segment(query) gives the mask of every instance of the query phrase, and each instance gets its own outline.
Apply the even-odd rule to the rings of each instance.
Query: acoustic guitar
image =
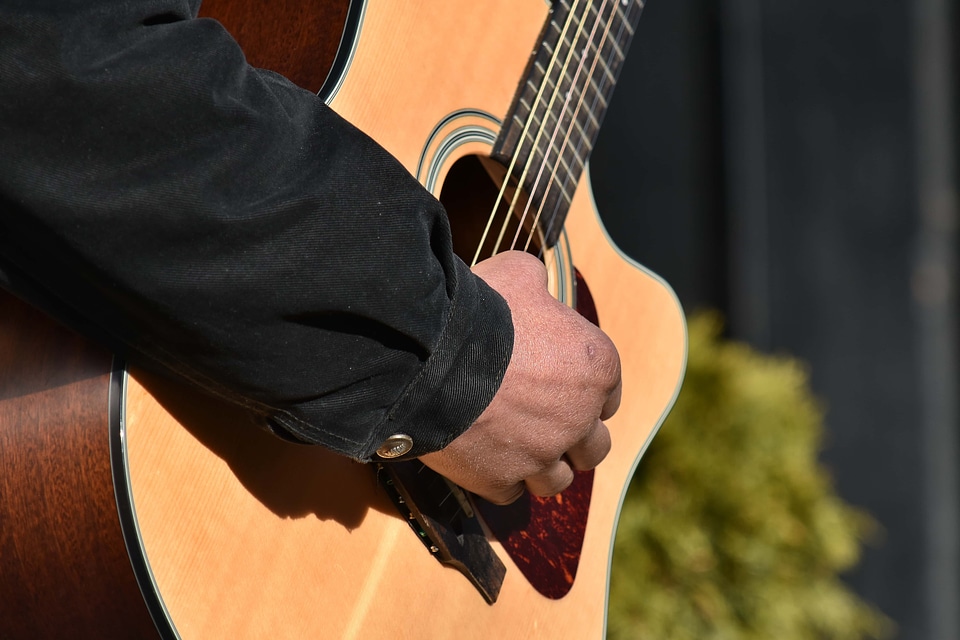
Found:
[[[543,258],[554,294],[600,324],[621,350],[624,386],[622,408],[608,424],[614,441],[610,456],[593,472],[579,474],[573,486],[555,499],[525,498],[503,509],[473,499],[415,462],[363,466],[322,449],[288,444],[251,426],[243,413],[177,384],[125,366],[108,353],[7,294],[0,295],[0,538],[0,638],[29,638],[597,638],[603,636],[612,541],[626,484],[678,392],[685,364],[686,336],[682,310],[664,281],[620,253],[606,234],[593,206],[586,162],[643,6],[639,0],[556,0],[272,2],[207,0],[203,10],[221,20],[240,42],[253,64],[273,69],[311,90],[389,150],[448,207],[458,253],[469,262],[509,248],[522,248]]]

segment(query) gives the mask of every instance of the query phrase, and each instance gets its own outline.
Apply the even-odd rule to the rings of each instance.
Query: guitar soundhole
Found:
[[[448,212],[452,231],[455,251],[466,263],[471,264],[481,243],[480,260],[510,249],[524,250],[539,256],[541,252],[541,234],[537,231],[532,231],[537,209],[533,206],[527,207],[527,199],[523,192],[518,193],[514,185],[508,185],[501,198],[501,185],[506,172],[502,165],[487,157],[468,155],[458,160],[452,165],[444,182],[439,198]]]

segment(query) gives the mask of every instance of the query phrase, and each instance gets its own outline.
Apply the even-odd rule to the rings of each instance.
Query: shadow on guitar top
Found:
[[[378,486],[373,467],[352,460],[321,447],[284,441],[255,424],[250,414],[240,408],[197,392],[178,382],[138,371],[135,376],[165,411],[207,449],[226,463],[231,471],[248,492],[278,517],[292,519],[314,516],[323,521],[334,520],[350,531],[362,524],[370,507],[393,517],[401,517]]]

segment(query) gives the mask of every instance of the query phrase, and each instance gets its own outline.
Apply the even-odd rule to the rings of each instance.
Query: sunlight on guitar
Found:
[[[622,497],[636,464],[676,397],[685,366],[686,338],[682,309],[667,284],[613,247],[593,206],[586,163],[643,6],[636,0],[492,0],[482,3],[378,0],[312,3],[209,0],[202,7],[236,36],[252,64],[278,71],[324,98],[332,108],[383,145],[444,203],[450,215],[457,252],[469,263],[514,247],[538,255],[547,267],[551,294],[600,324],[621,353],[624,387],[621,409],[609,422],[614,448],[595,472],[580,474],[572,488],[554,499],[524,499],[505,510],[477,502],[437,478],[419,480],[420,469],[363,466],[318,448],[291,445],[256,429],[241,412],[137,370],[112,372],[109,356],[3,294],[0,361],[19,363],[5,376],[0,408],[4,469],[20,468],[23,475],[4,484],[4,548],[45,559],[19,568],[31,593],[9,587],[2,595],[18,612],[39,637],[65,624],[96,637],[141,637],[155,626],[162,638],[598,638],[603,636],[612,541]],[[42,349],[67,358],[67,368],[30,356]],[[54,597],[61,618],[41,620]]]

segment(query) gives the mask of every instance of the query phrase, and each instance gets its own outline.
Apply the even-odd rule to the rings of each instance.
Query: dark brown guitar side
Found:
[[[0,427],[0,572],[0,638],[149,638],[157,634],[132,571],[123,538],[114,495],[108,427],[112,359],[109,353],[56,323],[32,307],[0,289],[0,363]]]
[[[559,299],[576,304],[574,262],[589,280],[602,326],[622,351],[625,403],[609,423],[615,447],[596,473],[576,579],[564,598],[548,597],[533,587],[499,541],[489,542],[508,570],[497,601],[492,607],[460,573],[440,566],[381,491],[368,469],[317,448],[296,447],[257,432],[242,440],[223,438],[229,447],[214,447],[184,407],[212,414],[232,428],[238,419],[177,394],[135,369],[128,376],[112,375],[112,358],[8,295],[0,294],[0,455],[4,464],[0,488],[0,640],[26,638],[277,638],[469,638],[532,637],[581,639],[603,637],[611,545],[625,485],[676,396],[686,360],[686,329],[678,301],[664,281],[623,256],[609,241],[593,207],[587,174],[582,174],[563,224],[571,240],[547,252]],[[501,122],[513,123],[511,103],[526,80],[531,47],[550,24],[551,3],[540,0],[490,0],[484,3],[294,0],[205,0],[204,10],[222,19],[257,65],[278,70],[314,92],[384,147],[438,196],[459,160],[490,158]],[[604,2],[616,24],[632,32],[625,15],[639,17],[641,1]],[[546,74],[534,83],[559,109],[567,103]],[[344,55],[330,61],[337,43],[315,35],[344,30]],[[299,486],[295,507],[263,497],[288,495],[284,487]],[[307,47],[308,56],[286,61],[270,56]],[[354,517],[345,519],[326,506],[350,505]],[[313,65],[341,70],[325,83]],[[302,7],[321,10],[312,17],[301,16]]]
[[[112,359],[111,354],[0,289],[0,364],[0,439],[0,631],[0,638],[150,638],[157,634],[131,566],[121,528],[114,491],[108,426]],[[317,92],[331,67],[347,15],[348,1],[322,3],[309,7],[300,2],[275,2],[254,29],[242,20],[258,14],[265,4],[257,0],[253,9],[242,1],[206,0],[202,9],[229,24],[247,51],[256,52],[252,65],[286,70],[296,82]]]

